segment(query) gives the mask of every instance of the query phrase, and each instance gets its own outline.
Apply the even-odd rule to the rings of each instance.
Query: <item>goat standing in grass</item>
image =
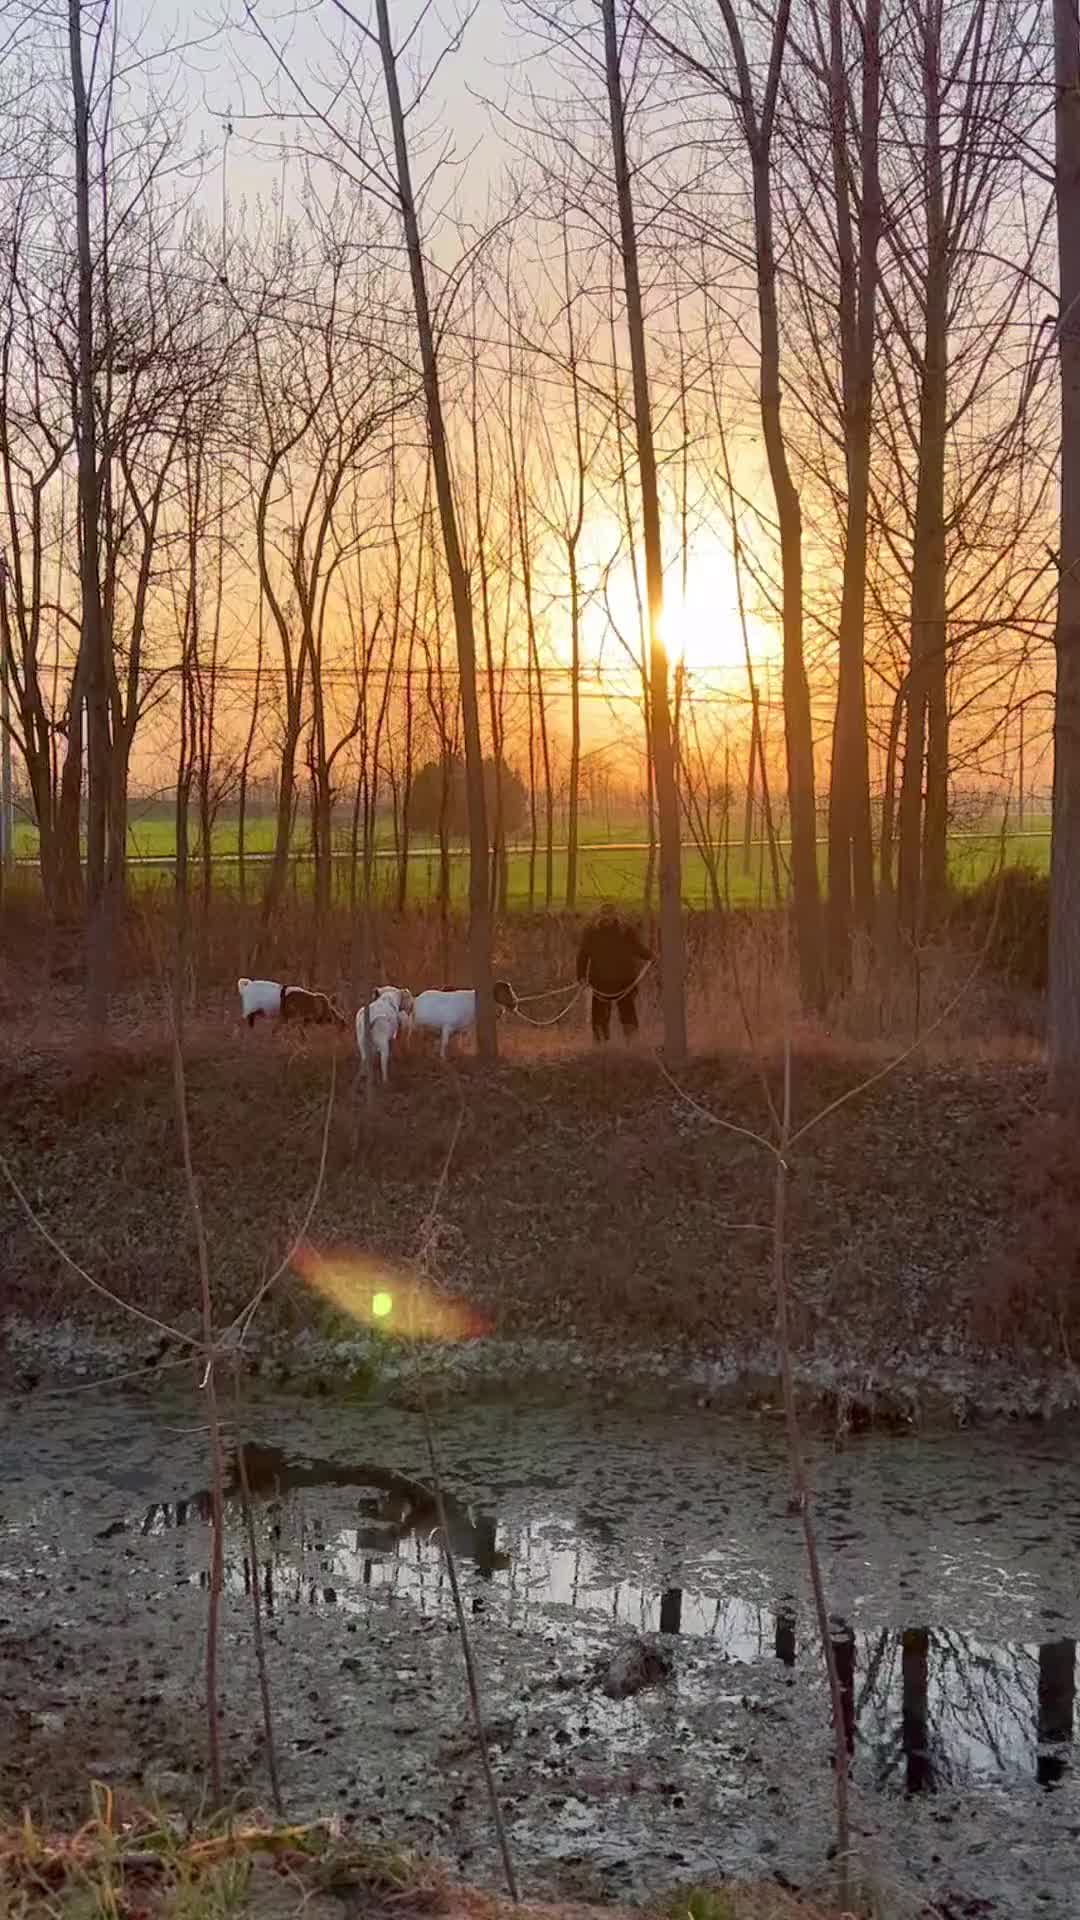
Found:
[[[258,1018],[281,1017],[283,988],[279,982],[242,977],[236,982],[241,1004],[241,1016],[251,1030]]]
[[[286,987],[274,981],[242,978],[237,982],[241,1005],[241,1015],[251,1029],[259,1018],[278,1018],[285,1023],[346,1025],[346,1015],[328,994],[297,987]]]
[[[320,1025],[333,1024],[344,1027],[348,1022],[344,1012],[328,994],[299,987],[287,987],[282,989],[281,1000],[281,1017],[283,1022]]]
[[[477,995],[474,989],[426,990],[415,999],[412,1015],[412,1025],[415,1029],[435,1032],[440,1035],[440,1057],[446,1059],[450,1037],[471,1030],[476,1024]],[[516,1004],[516,995],[508,982],[501,980],[494,983],[493,995],[497,1008],[512,1011]]]
[[[414,1003],[414,996],[405,988],[389,985],[381,985],[376,990],[372,1001],[386,999],[397,1009],[399,1016],[399,1032],[406,1035],[411,1028]]]
[[[358,1009],[355,1021],[356,1041],[361,1060],[366,1066],[368,1059],[368,1042],[379,1061],[384,1085],[388,1082],[390,1053],[395,1041],[409,1032],[414,1001],[408,990],[391,986],[381,986],[368,1006]]]

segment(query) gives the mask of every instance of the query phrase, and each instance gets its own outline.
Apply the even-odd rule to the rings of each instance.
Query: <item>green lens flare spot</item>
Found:
[[[374,1317],[378,1319],[388,1317],[392,1310],[393,1303],[391,1293],[383,1291],[374,1294],[372,1301],[372,1312]]]

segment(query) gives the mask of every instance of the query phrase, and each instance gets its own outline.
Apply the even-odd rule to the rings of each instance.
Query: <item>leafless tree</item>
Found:
[[[526,451],[538,436],[539,401],[527,374],[524,357],[511,336],[508,346],[504,430],[509,467],[513,532],[516,540],[516,570],[520,587],[520,614],[525,630],[529,772],[530,839],[528,875],[528,903],[531,911],[536,901],[536,868],[539,840],[538,775],[542,774],[542,797],[544,828],[544,905],[550,908],[554,895],[554,796],[550,732],[540,644],[540,624],[536,578],[537,539],[534,527],[533,492],[529,480]],[[507,313],[513,312],[507,286]]]
[[[648,32],[655,45],[725,100],[731,99],[750,165],[759,362],[759,409],[777,515],[782,575],[782,597],[784,715],[796,946],[803,999],[809,1007],[820,1007],[824,993],[823,932],[817,863],[815,781],[812,720],[804,644],[803,516],[798,489],[793,479],[782,402],[783,385],[774,198],[774,152],[781,83],[789,51],[792,0],[781,0],[767,25],[765,81],[758,95],[751,65],[752,42],[731,0],[718,0],[724,35],[714,35],[711,17],[693,10],[684,37],[676,41],[650,21]],[[734,84],[729,81],[729,59],[734,71]]]
[[[1054,0],[1055,65],[1056,208],[1059,260],[1059,307],[1057,328],[1061,384],[1061,515],[1056,646],[1057,674],[1054,732],[1054,778],[1049,1005],[1050,1086],[1059,1097],[1074,1099],[1080,1075],[1080,21],[1075,0]]]
[[[90,920],[89,957],[90,1014],[94,1024],[104,1024],[108,1006],[109,929],[106,914],[106,856],[111,754],[104,619],[100,573],[101,505],[101,470],[95,388],[95,261],[91,229],[90,147],[92,134],[91,103],[85,76],[83,37],[85,27],[82,0],[68,0],[68,25],[75,161],[75,213],[77,264],[77,323],[75,369],[81,623],[73,704],[82,699],[86,707],[89,784],[87,831],[87,889]],[[106,25],[107,8],[101,5],[93,36],[95,63]]]
[[[949,763],[949,672],[957,657],[956,626],[963,618],[962,594],[979,572],[979,523],[997,506],[1002,474],[1028,430],[1029,398],[1038,371],[1039,341],[1031,334],[1017,372],[1009,336],[1025,315],[1047,213],[1028,203],[1025,156],[1039,107],[1033,83],[1033,19],[1011,0],[981,0],[966,16],[937,2],[903,14],[898,55],[889,63],[882,104],[890,126],[889,165],[882,182],[889,270],[880,284],[888,332],[881,335],[881,352],[898,408],[882,411],[881,430],[901,424],[893,446],[897,489],[910,511],[910,642],[903,689],[904,742],[898,805],[899,864],[897,901],[900,925],[913,935],[940,918],[946,894]],[[1012,253],[998,224],[1015,204],[1023,209],[1017,249]]]
[[[586,306],[580,282],[587,278],[590,258],[579,264],[576,285],[571,253],[571,207],[565,203],[560,210],[560,275],[557,285],[555,339],[545,355],[545,365],[558,368],[568,393],[569,421],[552,421],[550,408],[537,408],[534,418],[543,455],[543,485],[538,479],[534,497],[537,515],[548,532],[552,563],[559,577],[559,591],[551,596],[556,604],[565,600],[570,642],[568,672],[570,720],[567,801],[567,854],[565,904],[570,911],[577,907],[581,766],[581,699],[583,627],[587,590],[582,550],[591,473],[604,427],[589,422],[581,359],[589,344]]]
[[[65,562],[62,516],[63,473],[75,436],[68,395],[49,365],[49,330],[58,290],[35,266],[33,241],[47,141],[33,148],[26,174],[14,179],[6,207],[3,277],[0,283],[0,483],[3,493],[4,563],[0,575],[0,616],[3,646],[14,700],[13,739],[25,765],[39,837],[39,864],[46,901],[53,912],[76,910],[82,881],[78,860],[66,872],[75,897],[62,897],[56,765],[57,714],[48,689],[48,674],[59,667],[66,616],[63,573]],[[47,660],[51,638],[54,660]]]
[[[788,140],[803,148],[789,241],[797,264],[795,281],[814,363],[821,369],[833,423],[827,433],[829,453],[842,457],[846,484],[839,500],[842,582],[837,621],[837,678],[829,788],[827,942],[830,985],[843,991],[850,978],[852,916],[867,934],[874,928],[875,908],[865,676],[865,622],[880,236],[882,221],[879,139],[881,104],[882,32],[880,0],[866,0],[862,8],[845,8],[839,0],[811,0],[802,23],[806,41],[795,46],[808,97],[804,102],[797,82],[788,118]],[[827,127],[828,167],[817,131]]]
[[[634,395],[634,419],[640,484],[650,638],[650,715],[660,841],[661,981],[665,1051],[672,1064],[681,1063],[686,1053],[685,955],[682,917],[680,820],[669,690],[668,658],[663,635],[664,578],[659,498],[630,160],[628,155],[622,63],[622,39],[616,14],[616,0],[602,0],[605,72]]]
[[[243,311],[258,419],[258,474],[254,533],[260,591],[273,623],[279,648],[284,699],[274,854],[264,897],[264,921],[268,923],[280,906],[287,878],[296,795],[297,762],[309,706],[317,918],[329,906],[334,763],[345,743],[334,732],[327,694],[327,632],[340,595],[339,576],[363,537],[352,511],[367,464],[375,458],[381,431],[395,404],[395,391],[379,341],[370,283],[353,273],[353,259],[363,256],[358,212],[336,199],[328,210],[310,192],[307,198],[309,243],[306,250],[294,228],[265,241],[265,254],[237,246],[230,267],[245,290]],[[297,325],[300,276],[317,287],[318,303],[314,319],[308,303]]]
[[[422,366],[428,435],[437,503],[454,615],[464,733],[470,834],[470,955],[477,1002],[477,1040],[482,1055],[491,1058],[497,1051],[495,1009],[492,991],[487,819],[476,676],[476,640],[470,583],[464,565],[443,407],[438,357],[427,283],[427,269],[417,213],[398,65],[387,0],[376,0],[377,42],[382,66],[394,152],[394,185],[405,238]]]

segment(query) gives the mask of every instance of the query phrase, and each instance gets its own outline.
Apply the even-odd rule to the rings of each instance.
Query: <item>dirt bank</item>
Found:
[[[482,1070],[471,1060],[446,1073],[428,1059],[410,1059],[369,1110],[347,1051],[341,1054],[322,1183],[308,1234],[320,1248],[358,1247],[395,1260],[414,1251],[460,1111],[462,1122],[430,1246],[434,1270],[450,1289],[482,1307],[501,1342],[573,1340],[606,1364],[657,1351],[715,1360],[744,1375],[770,1353],[773,1308],[769,1267],[772,1155],[732,1127],[768,1132],[769,1115],[755,1065],[742,1055],[694,1061],[681,1099],[650,1056],[569,1056]],[[993,1395],[1002,1381],[1027,1382],[1018,1407],[1045,1393],[1065,1400],[1080,1326],[1076,1218],[1080,1149],[1043,1111],[1040,1070],[1012,1065],[906,1069],[832,1114],[800,1140],[794,1153],[789,1254],[796,1337],[804,1369],[844,1383],[841,1396],[967,1373]],[[0,1140],[11,1171],[50,1232],[118,1296],[173,1324],[191,1325],[197,1294],[193,1241],[177,1141],[169,1059],[161,1038],[135,1038],[98,1060],[58,1047],[0,1061]],[[237,1314],[290,1246],[317,1187],[331,1055],[321,1043],[298,1050],[205,1030],[193,1040],[188,1074],[192,1132],[221,1322]],[[5,1306],[40,1327],[73,1317],[111,1334],[124,1320],[57,1259],[6,1185],[0,1193]],[[343,1327],[288,1273],[261,1309],[259,1326],[283,1339],[340,1333]],[[816,1056],[795,1061],[796,1116],[803,1122],[850,1090],[868,1062]]]

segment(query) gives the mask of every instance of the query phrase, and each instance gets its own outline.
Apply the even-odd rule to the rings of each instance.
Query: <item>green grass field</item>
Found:
[[[585,908],[605,898],[633,906],[642,904],[648,856],[639,843],[643,832],[641,821],[583,817],[577,899]],[[951,871],[957,887],[967,890],[980,882],[1000,864],[1024,864],[1044,873],[1049,868],[1049,817],[1037,814],[1025,822],[1025,834],[1007,833],[1003,846],[999,828],[991,825],[977,835],[955,834],[950,844]],[[773,903],[770,859],[764,845],[754,844],[747,866],[740,843],[733,841],[725,860],[722,849],[717,856],[720,894],[738,907]],[[175,848],[175,828],[171,815],[149,813],[132,821],[128,841],[132,856],[170,862]],[[438,848],[422,838],[414,841],[409,870],[409,899],[424,905],[438,897]],[[236,887],[238,831],[235,818],[219,821],[213,839],[216,879],[224,890]],[[694,846],[683,847],[683,895],[689,907],[711,906],[712,890],[705,860]],[[515,910],[529,905],[529,852],[515,849],[509,856],[508,903]],[[274,824],[270,817],[258,817],[247,822],[246,845],[249,855],[265,855],[273,848]],[[311,866],[303,857],[311,848],[306,826],[296,832],[292,885],[303,894],[311,888]],[[454,848],[451,869],[451,898],[462,905],[467,897],[468,863],[464,848]],[[397,890],[394,859],[381,857],[376,863],[376,894],[388,898]],[[16,856],[32,860],[37,850],[36,828],[21,822],[16,831]],[[132,881],[152,886],[168,884],[172,877],[168,865],[132,870]],[[562,906],[566,891],[566,854],[557,850],[554,858],[553,905]],[[335,861],[335,894],[341,902],[349,899],[350,871],[347,857]],[[541,849],[535,863],[535,905],[544,905],[545,863]],[[387,821],[377,838],[381,853],[392,854],[392,831]],[[257,892],[263,867],[258,861],[248,869],[248,887]],[[821,844],[818,861],[824,881],[827,850]],[[344,853],[348,836],[340,834],[340,845]]]

